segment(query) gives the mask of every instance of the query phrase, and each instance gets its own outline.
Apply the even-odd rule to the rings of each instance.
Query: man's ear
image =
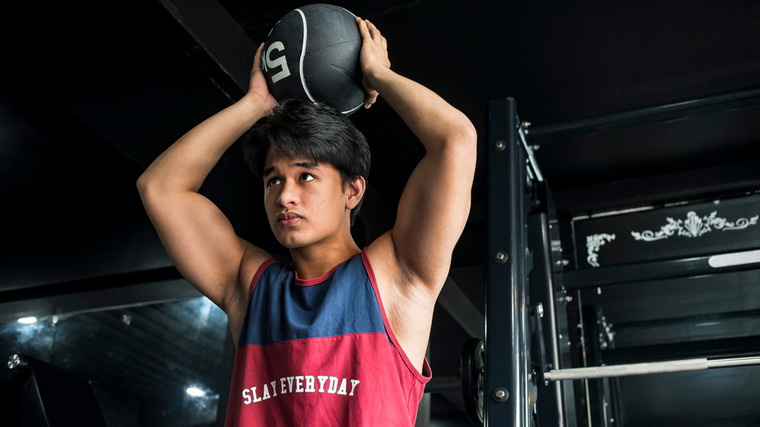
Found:
[[[348,185],[346,192],[348,197],[347,200],[346,208],[350,210],[354,209],[358,204],[361,200],[363,196],[366,189],[366,183],[365,179],[361,176],[356,176]]]

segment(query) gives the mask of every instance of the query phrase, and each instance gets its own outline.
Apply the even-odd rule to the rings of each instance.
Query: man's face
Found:
[[[346,222],[350,220],[350,213],[347,209],[348,195],[344,192],[340,174],[337,169],[328,164],[316,164],[313,160],[301,157],[291,158],[285,153],[270,151],[266,154],[263,177],[265,190],[265,207],[270,224],[275,236],[282,245],[288,248],[296,248],[321,242],[337,236]]]

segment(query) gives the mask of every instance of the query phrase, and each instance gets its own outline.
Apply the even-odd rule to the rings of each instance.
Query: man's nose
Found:
[[[286,207],[289,205],[297,205],[298,201],[297,184],[289,180],[285,180],[281,186],[277,201],[278,205],[282,207]]]

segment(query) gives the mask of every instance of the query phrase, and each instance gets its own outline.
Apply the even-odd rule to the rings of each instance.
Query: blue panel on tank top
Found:
[[[361,333],[387,333],[372,285],[360,255],[357,255],[338,266],[334,273],[321,283],[305,286],[296,285],[294,271],[278,263],[274,263],[266,267],[255,286],[241,332],[238,348],[249,344],[264,345],[299,339],[325,337]]]

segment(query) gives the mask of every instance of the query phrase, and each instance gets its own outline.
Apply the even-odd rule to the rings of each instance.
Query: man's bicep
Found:
[[[144,204],[162,242],[170,257],[181,274],[196,288],[218,306],[227,312],[229,303],[236,300],[243,291],[238,281],[240,274],[242,261],[247,248],[246,242],[238,237],[229,221],[219,209],[207,198],[197,193],[186,192],[159,199],[143,195]],[[249,249],[258,249],[248,243]]]
[[[425,283],[436,282],[445,277],[448,271],[454,246],[460,237],[466,223],[470,207],[470,197],[475,165],[475,152],[468,142],[451,146],[436,153],[428,153],[421,161],[412,173],[399,203],[397,219],[393,231],[393,239],[399,263]]]

